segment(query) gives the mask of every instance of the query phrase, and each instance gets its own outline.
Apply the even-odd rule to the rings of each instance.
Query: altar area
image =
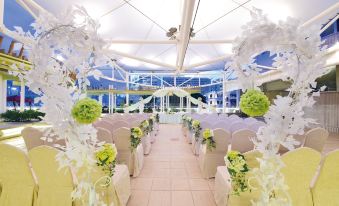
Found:
[[[182,115],[186,113],[160,113],[159,116],[159,123],[162,124],[178,124],[182,123]]]

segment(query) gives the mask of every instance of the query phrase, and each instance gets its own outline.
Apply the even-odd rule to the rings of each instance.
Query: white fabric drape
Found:
[[[154,97],[158,97],[162,98],[171,93],[179,97],[186,97],[193,103],[191,104],[197,105],[200,107],[209,108],[209,106],[201,101],[197,99],[192,97],[188,92],[180,88],[176,87],[167,87],[158,90],[154,92],[152,96],[146,98],[130,106],[125,108],[125,109],[129,111],[133,111],[139,108],[142,104],[146,104],[150,102]]]

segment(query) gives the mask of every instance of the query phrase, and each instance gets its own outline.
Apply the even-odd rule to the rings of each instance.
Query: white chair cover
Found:
[[[113,134],[113,123],[112,125],[111,121],[103,120],[99,120],[101,121],[98,121],[94,123],[93,122],[93,126],[96,128],[99,127],[104,128],[108,130]]]
[[[247,117],[249,118],[245,118],[243,121],[245,124],[250,125],[258,121],[257,119],[256,121],[256,119],[252,117]]]
[[[231,135],[229,132],[222,129],[217,129],[213,130],[214,137],[213,138],[216,144],[216,148],[212,150],[213,151],[208,150],[206,145],[201,145],[198,161],[199,159],[199,165],[202,172],[203,177],[206,178],[211,178],[215,176],[217,169],[218,166],[222,166],[225,165],[224,158],[224,157],[227,152],[231,139]]]
[[[241,121],[235,121],[237,122],[233,122],[230,126],[229,129],[230,127],[230,132],[232,133],[239,130],[244,129],[248,129],[248,125]]]
[[[254,149],[254,144],[251,140],[251,138],[253,138],[257,135],[252,130],[244,129],[236,131],[232,134],[231,149],[234,150],[238,151],[242,153],[244,153]]]
[[[22,136],[26,145],[26,147],[28,151],[35,147],[40,146],[45,144],[45,141],[41,139],[44,136],[43,131],[32,127],[27,127],[23,129],[21,133]]]
[[[97,138],[99,142],[112,143],[113,143],[113,139],[112,135],[110,131],[104,128],[99,127],[95,128],[97,129]]]
[[[261,121],[257,121],[257,122],[252,123],[249,127],[252,131],[257,132],[260,127],[265,126],[266,126],[266,123],[265,123]]]
[[[322,152],[324,146],[327,139],[329,135],[328,131],[323,128],[318,128],[320,127],[309,130],[305,135],[306,136],[305,140],[304,147],[308,147],[317,150],[318,152]]]
[[[129,173],[135,177],[139,175],[141,170],[143,166],[143,159],[144,155],[143,148],[141,144],[134,150],[132,152],[131,147],[131,141],[130,139],[131,133],[129,128],[122,127],[114,131],[113,136],[114,142],[116,147],[118,151],[117,158],[117,160],[119,164],[126,164],[129,169]]]

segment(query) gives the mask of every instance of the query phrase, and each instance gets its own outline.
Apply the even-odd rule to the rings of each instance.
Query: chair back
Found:
[[[211,129],[212,127],[210,123],[205,121],[201,121],[200,126],[202,129],[202,131],[206,129]]]
[[[234,114],[233,114],[229,116],[228,115],[228,120],[231,122],[238,121],[242,119],[238,116]]]
[[[227,121],[219,121],[215,124],[213,125],[214,129],[221,128],[227,131],[229,131],[229,125]]]
[[[135,120],[131,122],[130,123],[130,127],[139,127],[141,122],[140,120]]]
[[[28,151],[35,147],[40,146],[45,144],[45,141],[41,139],[44,135],[44,133],[43,131],[36,128],[31,127],[27,127],[23,129],[21,133],[22,136],[26,145],[26,147]]]
[[[242,192],[239,196],[230,194],[229,193],[227,205],[237,206],[244,205],[248,206],[252,205],[251,201],[255,201],[259,199],[260,195],[260,190],[256,189],[255,189],[251,191],[252,192],[248,191]],[[260,186],[255,178],[253,180],[253,169],[259,167],[259,163],[258,158],[262,157],[262,155],[259,151],[255,150],[251,150],[243,154],[246,160],[246,162],[250,170],[246,175],[247,178],[251,186],[255,187],[256,188],[260,188]]]
[[[250,125],[258,121],[257,119],[256,121],[256,119],[252,117],[247,117],[249,118],[245,118],[243,121],[245,124]]]
[[[289,188],[288,192],[291,198],[292,204],[290,205],[297,206],[313,205],[311,191],[310,186],[313,179],[315,175],[321,158],[321,154],[315,150],[309,148],[304,147],[288,152],[282,156],[282,160],[285,165],[281,171],[285,178],[285,182]]]
[[[255,122],[249,125],[249,128],[255,132],[257,132],[260,127],[265,126],[266,126],[266,123],[265,123],[261,121],[256,121],[258,122]]]
[[[241,121],[238,121],[234,122],[230,125],[229,129],[230,127],[230,132],[232,133],[238,130],[244,129],[248,129],[248,125]]]
[[[212,151],[215,152],[224,152],[222,153],[226,154],[228,149],[228,145],[230,144],[231,140],[231,134],[227,131],[223,129],[219,128],[215,129],[214,128],[213,133],[214,137],[213,138],[216,144],[216,146],[215,150]]]
[[[251,139],[252,138],[253,138],[257,135],[252,131],[247,129],[243,129],[241,130],[236,131],[233,133],[232,134],[231,149],[234,150],[238,151],[242,153],[247,152],[254,149],[254,144]]]
[[[33,206],[33,199],[35,188],[35,182],[29,165],[29,161],[25,153],[17,148],[13,146],[5,144],[0,144],[0,182],[2,187],[0,195],[0,205],[13,206]]]
[[[99,142],[102,142],[109,143],[113,144],[113,139],[112,135],[110,131],[104,128],[99,127],[95,128],[97,129],[97,138]]]
[[[113,127],[113,131],[119,128],[124,127],[128,127],[126,128],[130,127],[130,124],[128,122],[120,120],[121,121],[118,121],[114,122]]]
[[[130,150],[131,145],[131,141],[130,137],[131,135],[130,128],[122,127],[123,128],[118,128],[118,129],[114,131],[113,135],[113,139],[116,147],[118,151],[121,150]]]
[[[329,135],[328,131],[323,128],[318,127],[310,130],[307,133],[306,131],[305,137],[306,135],[304,146],[307,147],[317,150],[318,152],[322,152],[324,146],[327,139]]]
[[[339,150],[335,150],[335,151],[329,153],[325,158],[314,186],[312,189],[313,199],[314,206],[333,205],[333,206],[338,205],[339,205],[339,171]]]
[[[96,122],[92,125],[96,128],[99,127],[104,128],[108,130],[112,133],[113,131],[113,123],[109,122],[111,121],[103,120],[101,120]]]

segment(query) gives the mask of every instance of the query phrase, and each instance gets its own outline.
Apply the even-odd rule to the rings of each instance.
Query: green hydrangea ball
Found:
[[[268,111],[270,104],[270,102],[266,95],[262,92],[261,91],[252,89],[253,90],[248,90],[241,96],[240,101],[240,107],[241,111],[251,117],[262,116]]]
[[[102,105],[97,101],[93,99],[88,98],[84,98],[75,103],[75,104],[72,109],[72,115],[75,120],[79,123],[84,124],[88,124],[92,123],[97,120],[100,116],[102,111]]]

